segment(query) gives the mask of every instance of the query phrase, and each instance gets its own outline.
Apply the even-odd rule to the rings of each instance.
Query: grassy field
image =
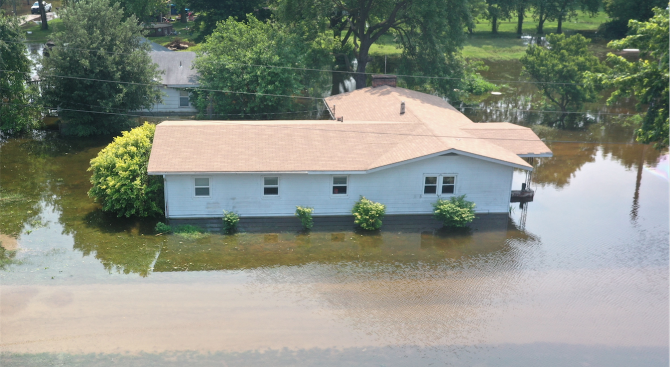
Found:
[[[468,36],[463,49],[463,56],[472,59],[505,60],[519,59],[524,54],[529,39],[519,38],[516,32],[516,18],[500,23],[497,35],[492,34],[490,23],[485,20],[480,20],[473,34]],[[605,22],[609,19],[604,12],[598,12],[594,18],[582,12],[578,12],[578,18],[563,23],[563,31],[568,35],[581,31],[592,32],[596,30],[600,24]],[[370,55],[399,55],[402,51],[396,47],[392,36],[384,35],[376,44],[371,47]],[[538,23],[531,17],[527,17],[524,22],[523,29],[525,35],[535,35]],[[544,22],[544,34],[556,32],[558,22]],[[593,47],[595,52],[604,51],[604,46],[595,42]]]
[[[49,29],[45,31],[41,29],[41,25],[36,24],[32,22],[27,23],[22,26],[24,33],[27,42],[44,43],[50,40],[50,37],[62,22],[63,21],[59,18],[48,21]],[[31,31],[31,34],[26,33]]]

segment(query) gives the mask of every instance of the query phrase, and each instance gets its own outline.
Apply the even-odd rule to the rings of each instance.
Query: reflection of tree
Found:
[[[595,144],[558,143],[549,146],[553,153],[553,158],[543,158],[536,161],[535,169],[533,173],[533,182],[542,186],[547,185],[552,185],[561,188],[568,184],[575,174],[584,164],[595,161],[595,156],[599,146]]]
[[[74,249],[81,251],[85,257],[95,253],[94,257],[100,261],[106,270],[126,273],[136,273],[144,277],[148,276],[159,252],[163,238],[152,235],[154,222],[147,221],[131,220],[110,215],[98,209],[84,216],[83,221],[74,219],[65,231],[74,237]]]

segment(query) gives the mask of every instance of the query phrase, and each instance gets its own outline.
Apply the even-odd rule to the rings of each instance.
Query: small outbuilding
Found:
[[[293,216],[296,205],[314,207],[314,215],[350,215],[352,207],[361,195],[386,205],[388,214],[429,214],[436,199],[464,195],[476,204],[476,211],[482,213],[508,213],[514,169],[533,170],[524,157],[551,157],[551,151],[530,129],[507,123],[476,124],[439,97],[378,83],[377,88],[366,88],[327,98],[326,104],[335,119],[314,121],[166,121],[157,126],[148,167],[148,174],[163,176],[165,184],[165,212],[167,218],[196,218],[221,217],[224,209],[247,217]]]

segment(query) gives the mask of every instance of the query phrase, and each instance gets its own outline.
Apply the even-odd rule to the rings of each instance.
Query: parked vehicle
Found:
[[[31,8],[31,14],[39,14],[40,12],[39,6],[39,2],[36,1]],[[52,4],[50,3],[43,2],[44,6],[45,12],[51,12],[52,10]]]

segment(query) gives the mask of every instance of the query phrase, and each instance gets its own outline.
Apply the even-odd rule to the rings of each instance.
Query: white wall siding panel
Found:
[[[160,91],[162,94],[163,102],[158,104],[153,105],[152,110],[141,110],[145,112],[149,111],[154,113],[167,112],[196,112],[196,108],[191,105],[188,107],[179,107],[180,97],[179,90],[173,88],[169,88],[161,87]]]
[[[513,170],[511,167],[463,156],[439,156],[366,174],[349,174],[348,195],[344,197],[332,195],[332,174],[280,174],[279,196],[271,197],[263,196],[262,174],[166,175],[167,195],[170,218],[221,217],[223,210],[234,211],[243,216],[289,216],[294,214],[296,205],[314,207],[314,215],[350,215],[351,208],[361,195],[386,205],[388,214],[410,214],[431,213],[437,197],[423,195],[423,180],[425,174],[457,174],[455,195],[467,194],[467,199],[476,202],[476,212],[508,213]],[[210,197],[196,197],[194,194],[194,177],[210,177]]]

